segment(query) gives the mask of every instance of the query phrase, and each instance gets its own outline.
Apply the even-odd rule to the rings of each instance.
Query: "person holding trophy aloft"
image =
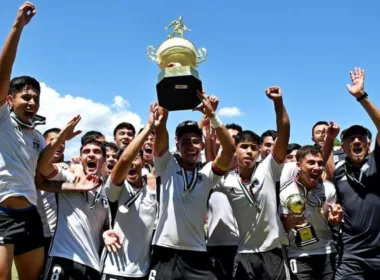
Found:
[[[323,159],[321,147],[317,146],[303,146],[298,151],[296,155],[297,163],[289,163],[294,166],[283,170],[288,174],[282,174],[281,188],[280,189],[281,216],[285,229],[288,233],[290,245],[288,251],[290,270],[294,279],[333,279],[334,273],[335,255],[336,251],[333,240],[331,228],[340,224],[342,220],[343,212],[339,204],[336,203],[336,191],[334,185],[328,181],[322,181],[321,177],[324,170],[325,163]],[[328,128],[328,134],[337,134],[339,131],[332,126]]]

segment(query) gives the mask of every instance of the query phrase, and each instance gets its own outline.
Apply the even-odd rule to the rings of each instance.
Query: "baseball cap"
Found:
[[[359,134],[362,135],[366,135],[370,140],[372,139],[372,135],[370,131],[366,128],[360,125],[354,125],[342,131],[340,137],[342,141],[347,138],[353,135]]]
[[[183,134],[188,133],[194,133],[200,136],[201,138],[203,134],[201,130],[199,127],[197,122],[189,120],[185,121],[184,121],[179,124],[176,129],[175,132],[176,137],[180,138]]]

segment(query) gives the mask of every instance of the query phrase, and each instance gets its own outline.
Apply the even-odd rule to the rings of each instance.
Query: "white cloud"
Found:
[[[242,113],[239,108],[235,107],[224,107],[219,109],[218,115],[225,117],[234,117],[243,115],[243,111]]]
[[[77,128],[84,132],[66,144],[65,158],[68,159],[75,155],[79,155],[80,139],[83,134],[90,130],[96,130],[102,132],[106,137],[106,141],[113,141],[113,129],[121,122],[129,122],[134,125],[137,131],[142,127],[141,119],[139,115],[127,109],[129,106],[129,102],[120,96],[115,96],[112,105],[100,103],[93,100],[78,96],[65,95],[63,96],[56,91],[45,84],[41,82],[41,105],[38,113],[47,118],[47,124],[43,126],[38,126],[37,129],[43,133],[47,129],[55,127],[62,128],[75,116],[80,114],[82,118]]]
[[[117,96],[114,97],[114,104],[113,102],[112,107],[116,109],[117,110],[123,110],[128,107],[130,106],[129,102],[125,99],[122,97],[117,95]]]

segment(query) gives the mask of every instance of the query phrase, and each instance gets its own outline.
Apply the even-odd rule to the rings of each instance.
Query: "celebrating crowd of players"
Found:
[[[196,279],[378,279],[380,270],[380,180],[377,169],[380,139],[363,126],[354,125],[341,132],[337,123],[320,121],[312,127],[312,145],[289,144],[290,123],[279,86],[266,88],[266,97],[273,101],[277,130],[268,130],[260,136],[250,130],[244,130],[237,124],[224,125],[215,113],[219,100],[202,92],[197,93],[202,104],[198,107],[200,121],[184,121],[178,125],[175,132],[176,152],[169,152],[169,137],[166,126],[169,113],[155,103],[150,105],[148,123],[138,133],[130,123],[122,122],[114,130],[114,143],[106,142],[102,133],[96,131],[84,132],[78,157],[64,161],[65,144],[82,132],[74,130],[82,118],[76,115],[63,129],[51,128],[42,135],[35,128],[46,120],[37,114],[40,102],[40,85],[33,77],[25,76],[10,79],[21,33],[35,14],[34,4],[27,2],[21,6],[1,53],[0,63],[0,280],[10,280],[13,261],[20,280],[49,279],[147,279],[151,280]],[[380,126],[380,111],[370,100],[364,89],[364,71],[356,67],[350,74],[352,83],[347,86],[348,91],[366,111],[378,130]],[[295,213],[289,203],[304,200],[302,213]],[[340,135],[342,147],[334,150],[334,141]]]

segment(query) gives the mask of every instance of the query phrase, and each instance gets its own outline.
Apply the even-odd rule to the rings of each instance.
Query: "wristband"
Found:
[[[216,129],[217,128],[218,128],[223,125],[223,124],[216,114],[211,118],[209,119],[210,121],[210,125],[211,123],[212,127]]]
[[[363,94],[364,95],[362,95],[359,97],[355,99],[359,102],[368,97],[368,95],[365,91]]]

